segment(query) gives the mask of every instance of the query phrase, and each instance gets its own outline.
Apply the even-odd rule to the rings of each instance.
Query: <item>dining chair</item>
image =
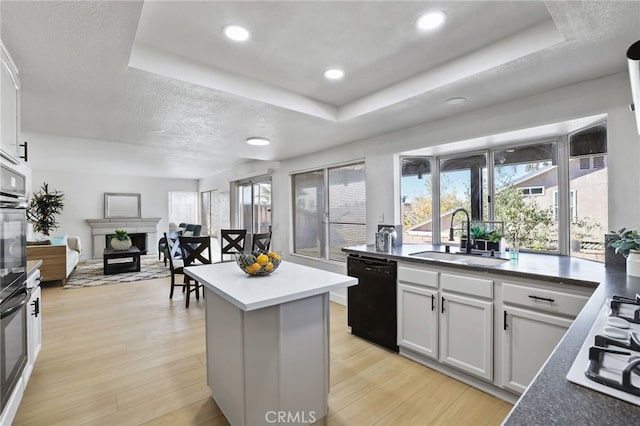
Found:
[[[164,237],[166,242],[165,256],[165,260],[168,260],[171,273],[171,277],[170,300],[173,296],[175,286],[182,287],[185,291],[185,284],[176,284],[176,275],[184,274],[184,263],[179,243],[180,234],[176,232],[174,233],[164,233]],[[186,275],[185,280],[186,282]]]
[[[168,248],[165,236],[159,240],[158,245],[158,261],[162,253],[164,256],[164,265],[167,266],[167,262]],[[172,238],[176,238],[182,234],[182,231],[171,230],[171,225],[169,232],[164,234]],[[179,254],[179,250],[176,246],[177,251],[178,250],[177,254]],[[175,224],[173,224],[176,229]]]
[[[180,248],[182,252],[183,263],[184,267],[194,266],[208,264],[212,264],[211,245],[211,238],[208,236],[189,237],[181,236],[179,239]],[[191,283],[192,278],[185,274],[185,279],[184,283],[185,289],[186,308],[189,308],[190,297],[190,293],[194,292],[197,300],[199,301],[201,284],[195,280],[193,280],[195,284],[192,290]]]
[[[265,233],[254,233],[252,236],[252,252],[257,250],[264,251],[269,251],[272,232],[267,232]]]
[[[224,255],[231,255],[244,252],[245,240],[247,231],[244,229],[221,229],[221,262],[225,262]]]

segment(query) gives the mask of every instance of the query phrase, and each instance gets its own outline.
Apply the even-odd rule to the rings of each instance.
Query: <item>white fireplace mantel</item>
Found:
[[[131,234],[139,233],[146,234],[146,245],[148,254],[157,254],[157,225],[162,218],[112,218],[108,219],[85,219],[91,228],[92,239],[93,257],[97,259],[102,258],[104,249],[106,246],[105,235],[114,234],[116,229],[123,229]]]

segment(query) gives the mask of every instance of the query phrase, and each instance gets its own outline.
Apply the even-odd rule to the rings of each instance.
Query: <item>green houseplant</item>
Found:
[[[626,258],[628,258],[632,250],[636,251],[640,250],[640,233],[636,230],[628,230],[624,228],[618,231],[610,231],[612,237],[608,244],[610,247],[615,248],[615,254],[622,254]]]
[[[127,250],[131,247],[132,243],[130,237],[127,232],[123,229],[115,229],[115,233],[110,242],[111,246],[114,250]]]
[[[628,230],[624,228],[616,232],[611,230],[612,237],[608,244],[609,247],[615,248],[615,254],[622,254],[626,259],[626,267],[627,275],[640,277],[640,234],[638,230]]]
[[[62,212],[64,205],[64,194],[54,189],[50,190],[46,182],[42,185],[41,189],[33,194],[27,210],[27,220],[33,224],[33,230],[46,236],[49,236],[51,231],[57,229],[59,225],[56,220],[56,216]]]

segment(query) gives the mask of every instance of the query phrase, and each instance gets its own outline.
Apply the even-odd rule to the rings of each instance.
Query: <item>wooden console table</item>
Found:
[[[115,250],[111,248],[105,248],[103,254],[103,274],[105,275],[129,272],[140,272],[140,258],[141,252],[137,247],[133,246],[126,250]],[[132,258],[132,262],[117,262],[109,263],[109,260],[118,259],[122,259],[124,258]]]

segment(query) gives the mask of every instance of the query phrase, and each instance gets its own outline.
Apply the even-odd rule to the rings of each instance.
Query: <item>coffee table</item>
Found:
[[[141,252],[137,247],[133,246],[126,250],[115,250],[111,248],[105,248],[103,254],[103,273],[104,275],[128,272],[140,272],[140,258]],[[120,259],[124,258],[132,258],[132,262],[115,262],[109,263],[109,260]]]

